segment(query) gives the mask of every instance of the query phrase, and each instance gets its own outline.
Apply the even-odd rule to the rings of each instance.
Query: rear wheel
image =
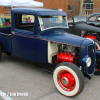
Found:
[[[84,87],[84,77],[82,73],[77,66],[71,63],[65,62],[63,63],[58,64],[58,65],[54,71],[53,76],[53,80],[55,85],[59,92],[66,96],[71,97],[76,96],[81,93]]]

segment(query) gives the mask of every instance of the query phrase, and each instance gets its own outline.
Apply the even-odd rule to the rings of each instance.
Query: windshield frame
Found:
[[[41,30],[42,31],[55,28],[69,28],[67,18],[67,16],[61,16],[62,17],[64,18],[62,19],[66,21],[66,27],[64,26],[56,26],[45,28],[43,26],[43,21],[41,21],[39,20],[43,19],[38,16],[39,25]],[[58,16],[59,16],[61,15],[57,15]],[[54,16],[54,15],[53,14],[53,16]],[[42,17],[43,17],[43,16],[42,15]],[[65,18],[67,19],[64,19]],[[55,16],[56,16],[56,15],[55,15]]]

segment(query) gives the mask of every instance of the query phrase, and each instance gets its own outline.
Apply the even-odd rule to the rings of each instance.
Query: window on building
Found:
[[[83,4],[83,7],[86,9],[93,9],[93,1],[91,0],[85,0]]]
[[[67,14],[68,12],[68,16],[69,18],[72,12],[72,8],[69,4],[68,6],[68,10]]]
[[[72,9],[70,5],[68,5],[68,11],[72,11]]]
[[[7,15],[11,15],[11,7],[5,7],[5,14]]]

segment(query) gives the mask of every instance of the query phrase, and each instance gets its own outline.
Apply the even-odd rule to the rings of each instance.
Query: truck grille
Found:
[[[90,56],[92,61],[92,62],[90,67],[88,69],[87,67],[87,72],[89,75],[93,75],[94,74],[95,66],[95,45],[92,45],[92,44],[88,46],[88,50],[87,50],[89,58]]]

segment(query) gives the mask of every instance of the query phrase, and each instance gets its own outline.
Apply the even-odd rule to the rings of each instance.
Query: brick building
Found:
[[[92,6],[95,8],[100,8],[100,0],[93,0],[94,5]]]
[[[90,2],[88,3],[93,2],[93,8],[100,8],[100,0],[83,0],[84,2],[82,3],[87,2],[87,3]],[[68,5],[70,5],[72,7],[80,7],[80,0],[68,0]]]
[[[68,6],[69,10],[68,8],[68,14],[71,16],[75,15],[74,14],[78,15],[80,10],[79,8],[80,6],[80,0],[68,0],[68,4],[69,8]]]
[[[0,14],[3,14],[5,11],[5,7],[1,6],[0,9]]]
[[[44,7],[42,8],[54,9],[58,9],[56,10],[61,9],[63,10],[61,11],[65,11],[67,13],[68,0],[36,0],[34,1],[43,2],[44,3]]]
[[[43,8],[54,9],[58,10],[61,9],[63,10],[61,11],[65,11],[67,13],[68,0],[34,0],[36,1],[45,3],[44,4]],[[0,14],[5,14],[3,15],[8,14],[10,14],[11,7],[5,7],[1,6],[3,7],[0,6]]]
[[[84,10],[83,8],[83,13],[87,16],[92,13],[100,12],[100,0],[83,0],[83,6]],[[69,5],[71,9],[72,10],[68,9],[69,13],[73,14],[74,15],[78,15],[80,11],[80,0],[68,0],[68,5]]]

